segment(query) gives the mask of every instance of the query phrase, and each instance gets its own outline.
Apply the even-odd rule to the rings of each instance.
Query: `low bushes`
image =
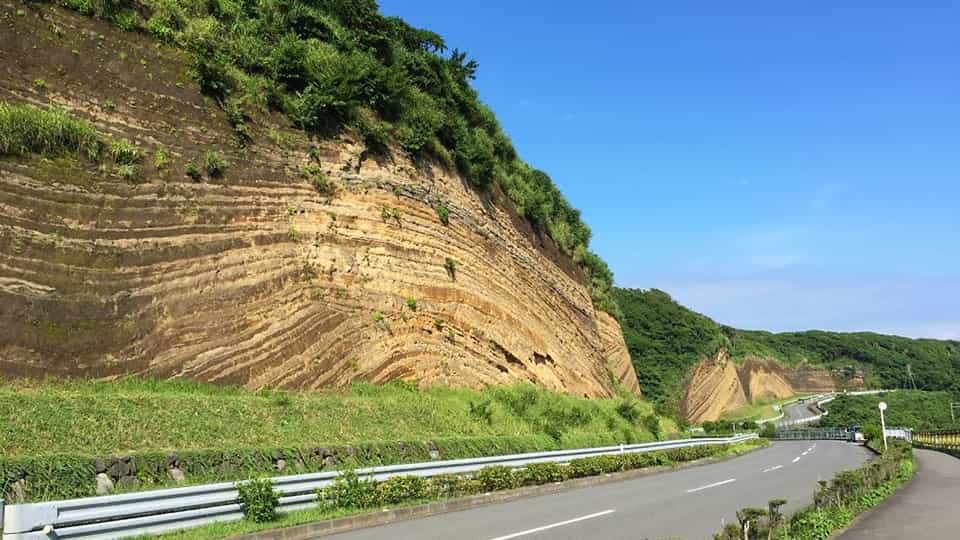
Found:
[[[277,516],[276,509],[279,503],[279,494],[274,490],[270,479],[258,479],[237,484],[238,494],[242,505],[245,518],[256,523],[261,523],[275,520]]]
[[[363,509],[420,500],[456,497],[511,489],[523,486],[533,486],[654,466],[665,465],[727,454],[733,450],[732,445],[707,445],[703,446],[642,453],[629,453],[588,457],[573,460],[566,465],[551,462],[531,464],[521,470],[499,465],[495,465],[482,468],[471,477],[446,474],[425,478],[410,476],[396,476],[381,482],[360,479],[354,471],[346,471],[331,486],[318,491],[318,500],[327,508]],[[751,446],[763,442],[751,442],[743,446]]]
[[[96,495],[97,475],[103,473],[118,490],[137,490],[177,486],[179,476],[184,484],[192,484],[235,480],[239,478],[314,472],[344,467],[359,467],[429,461],[436,458],[451,459],[558,449],[556,443],[543,436],[521,436],[517,437],[472,437],[437,439],[430,441],[373,442],[354,445],[305,448],[248,448],[180,451],[176,453],[140,452],[124,456],[100,457],[64,454],[32,457],[0,456],[0,497],[12,503],[74,498]]]

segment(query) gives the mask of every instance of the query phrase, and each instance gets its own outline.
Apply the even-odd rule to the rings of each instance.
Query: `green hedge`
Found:
[[[410,476],[396,476],[379,483],[359,478],[350,470],[330,486],[318,491],[318,499],[326,508],[353,509],[374,508],[407,502],[432,499],[457,497],[563,481],[573,479],[691,461],[729,453],[733,446],[724,444],[692,447],[642,453],[630,453],[598,456],[576,459],[565,465],[554,463],[539,463],[516,469],[500,465],[484,467],[471,476],[439,475],[427,479]],[[763,445],[764,441],[751,441],[746,445]]]
[[[334,469],[429,461],[433,459],[451,459],[560,449],[554,439],[542,436],[453,438],[424,441],[372,442],[353,445],[321,446],[310,448],[251,448],[192,450],[173,453],[153,452],[139,452],[128,455],[103,457],[65,454],[30,457],[14,457],[0,456],[0,497],[10,502],[28,502],[92,496],[96,495],[96,476],[100,471],[108,475],[117,486],[117,492],[177,486],[170,472],[173,467],[182,473],[186,484],[233,481],[266,476],[295,474]],[[286,464],[281,471],[277,466],[281,459]]]
[[[433,441],[372,442],[348,446],[317,447],[304,449],[288,448],[259,449],[253,448],[183,451],[178,453],[144,452],[124,456],[98,457],[75,455],[54,455],[34,457],[0,457],[0,497],[12,503],[96,496],[97,473],[106,474],[116,486],[115,492],[133,491],[177,486],[170,469],[176,468],[183,476],[184,484],[236,481],[271,476],[404,463],[423,462],[435,459],[453,459],[562,449],[554,439],[545,436],[534,436],[437,439]],[[566,468],[548,464],[538,465],[522,471],[492,469],[477,477],[478,485],[468,484],[464,488],[462,479],[437,489],[460,493],[472,490],[490,490],[549,482],[632,469],[694,460],[727,452],[729,445],[712,445],[638,454],[627,454],[576,459]],[[587,446],[597,446],[609,442],[603,438]],[[277,466],[282,461],[285,465],[282,469]]]

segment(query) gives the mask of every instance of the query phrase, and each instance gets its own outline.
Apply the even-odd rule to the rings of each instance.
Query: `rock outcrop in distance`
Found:
[[[781,399],[800,394],[828,392],[838,390],[838,384],[826,368],[806,363],[801,363],[793,367],[786,366],[772,359],[748,358],[739,366],[731,359],[726,349],[721,349],[714,356],[699,363],[691,370],[685,382],[680,412],[688,422],[695,423],[718,420],[727,412],[733,411],[750,403],[765,399]],[[862,380],[851,384],[862,387]]]
[[[584,275],[544,234],[537,233],[498,192],[480,193],[451,171],[430,163],[412,163],[399,152],[377,157],[351,135],[311,141],[280,117],[268,116],[248,125],[253,141],[242,149],[222,108],[199,93],[183,55],[144,36],[56,8],[15,18],[8,3],[0,30],[0,101],[59,106],[94,123],[102,134],[133,141],[148,155],[145,163],[132,179],[75,158],[2,157],[0,165],[0,375],[110,377],[133,374],[265,387],[312,389],[361,381],[416,380],[422,383],[473,387],[524,382],[583,396],[612,396],[616,381],[637,395],[640,389],[617,322],[593,307]],[[227,164],[223,175],[194,180],[185,175],[187,163],[211,150],[221,154]],[[309,179],[328,180],[334,193],[322,194]],[[158,150],[169,158],[162,167],[154,157]],[[448,225],[441,220],[439,208],[446,208]]]

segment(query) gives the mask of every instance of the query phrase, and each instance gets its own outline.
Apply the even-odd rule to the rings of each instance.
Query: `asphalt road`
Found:
[[[898,540],[906,538],[914,540],[940,540],[960,537],[960,459],[939,452],[916,449],[915,454],[919,468],[911,481],[841,536],[839,540]]]
[[[735,511],[748,506],[765,507],[769,499],[782,498],[789,500],[785,510],[791,512],[810,503],[818,480],[832,478],[837,471],[858,467],[871,455],[864,447],[836,441],[783,441],[728,461],[510,502],[355,531],[333,537],[342,540],[433,539],[481,540],[540,539],[625,539],[636,540],[681,537],[687,540],[709,539],[725,522],[735,521]]]
[[[824,396],[807,398],[802,402],[795,402],[784,406],[784,410],[785,416],[775,424],[779,426],[788,425],[792,422],[801,419],[817,416],[817,414],[809,409],[819,399]]]

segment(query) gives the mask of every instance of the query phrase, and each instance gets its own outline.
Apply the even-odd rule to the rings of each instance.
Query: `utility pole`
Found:
[[[914,377],[912,371],[912,367],[909,363],[907,366],[907,372],[913,388],[913,390],[917,390],[917,388]]]
[[[960,411],[960,402],[952,402],[950,405],[952,423],[956,423],[956,415],[957,411]]]
[[[881,427],[883,436],[884,450],[885,452],[887,449],[887,440],[885,424],[884,412],[887,408],[887,404],[882,401],[879,403],[879,407],[881,419]]]

